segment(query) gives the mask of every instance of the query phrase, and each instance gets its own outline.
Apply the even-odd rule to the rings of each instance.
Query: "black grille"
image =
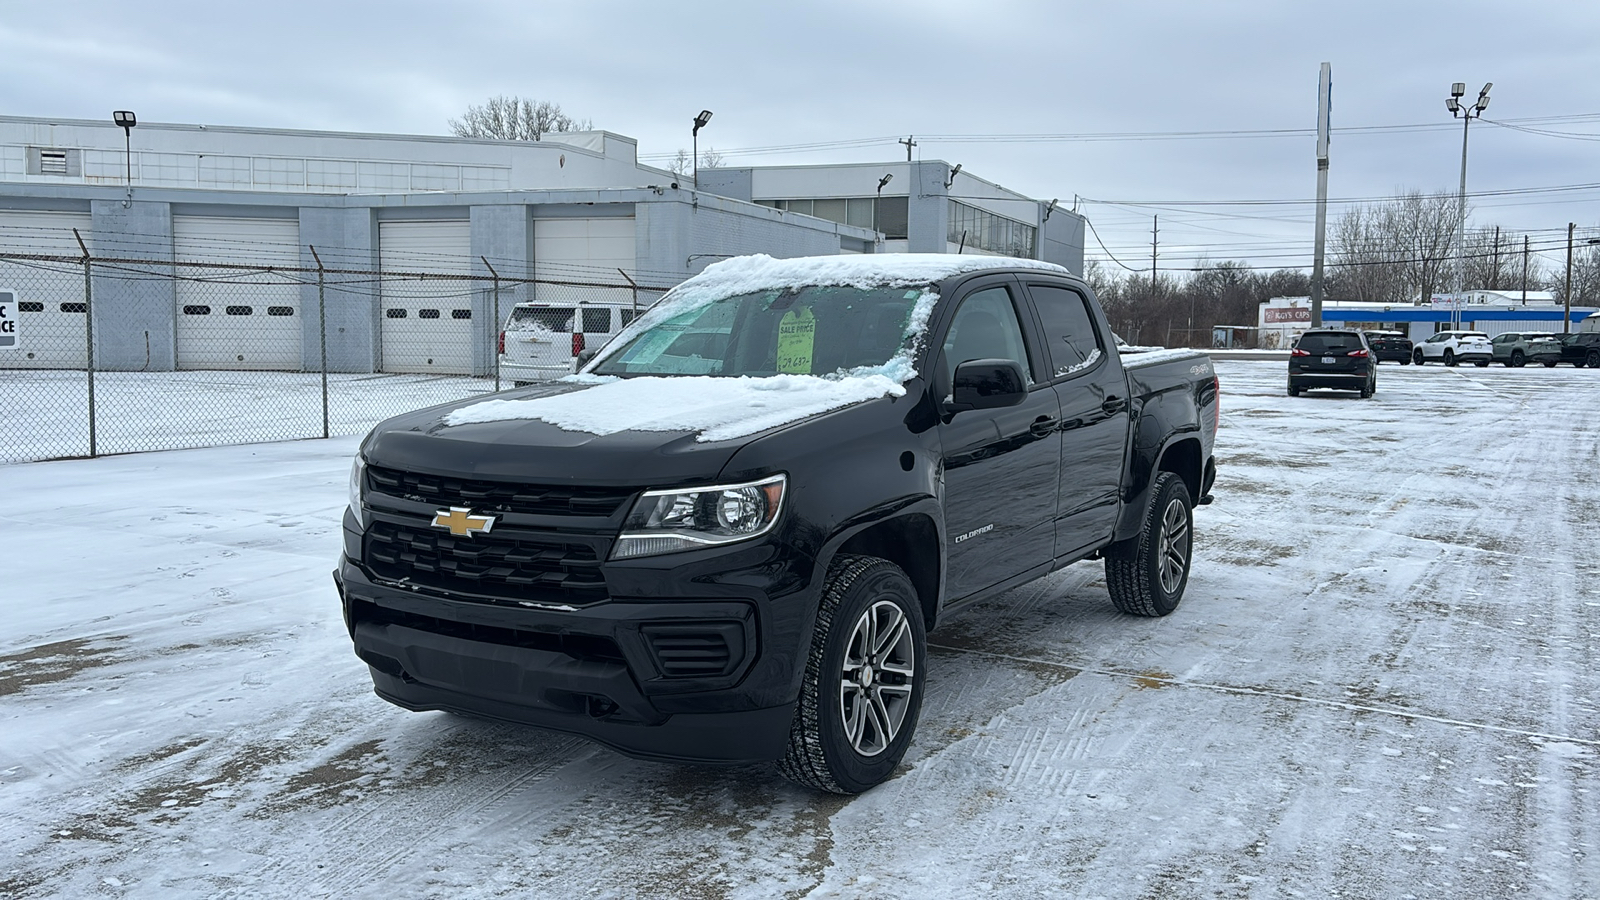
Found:
[[[596,549],[588,543],[562,540],[557,537],[535,538],[494,534],[460,538],[430,526],[413,526],[374,520],[366,533],[364,559],[375,575],[385,579],[469,594],[491,596],[498,600],[582,605],[605,600],[606,590]]]
[[[373,466],[367,469],[371,487],[378,492],[444,507],[467,506],[477,513],[557,515],[609,517],[634,495],[636,489],[533,485],[470,479],[405,472]]]
[[[648,625],[641,628],[663,674],[670,677],[715,676],[729,673],[743,657],[743,628],[738,622],[722,623],[700,623],[690,626]]]

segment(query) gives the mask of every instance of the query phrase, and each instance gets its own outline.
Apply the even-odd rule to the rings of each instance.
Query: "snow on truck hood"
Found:
[[[617,377],[577,375],[562,379],[591,385],[588,389],[546,397],[515,400],[489,400],[456,409],[443,418],[447,426],[515,419],[537,419],[567,430],[603,435],[626,431],[695,432],[700,442],[740,438],[862,402],[905,393],[904,384],[917,375],[910,350],[895,355],[886,364],[827,375],[777,375],[764,377],[656,376]],[[840,285],[856,287],[915,286],[925,288],[908,321],[907,336],[925,335],[937,294],[927,287],[951,276],[993,268],[1028,267],[1066,273],[1062,267],[1034,260],[941,254],[868,254],[779,260],[761,254],[718,262],[680,285],[616,336],[612,345],[621,347],[638,331],[721,298],[761,291],[820,285]]]

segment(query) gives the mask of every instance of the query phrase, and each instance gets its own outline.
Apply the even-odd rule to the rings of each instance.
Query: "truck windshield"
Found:
[[[734,295],[704,304],[659,322],[627,339],[590,371],[599,375],[655,375],[768,376],[781,374],[824,375],[887,364],[915,336],[907,334],[912,312],[924,291],[919,288],[861,288],[846,286],[807,286]]]

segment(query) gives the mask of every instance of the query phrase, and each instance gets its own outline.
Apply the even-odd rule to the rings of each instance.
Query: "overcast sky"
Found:
[[[730,165],[904,160],[899,138],[916,135],[918,157],[964,164],[967,171],[1035,197],[1079,204],[1113,255],[1135,269],[1149,267],[1151,216],[1160,215],[1160,266],[1185,269],[1201,258],[1241,260],[1261,268],[1311,265],[1318,64],[1331,62],[1334,82],[1330,223],[1352,200],[1377,200],[1408,190],[1455,192],[1459,179],[1461,127],[1443,105],[1452,81],[1466,82],[1469,103],[1486,81],[1495,83],[1485,120],[1471,124],[1468,187],[1472,228],[1502,226],[1519,242],[1526,232],[1551,263],[1563,259],[1567,223],[1600,238],[1600,11],[1592,0],[1307,3],[1278,0],[1095,3],[928,0],[885,2],[434,2],[241,4],[78,0],[64,16],[60,4],[6,3],[0,21],[0,114],[103,119],[114,109],[133,109],[144,121],[446,135],[449,119],[496,93],[552,100],[597,127],[638,138],[641,157],[660,166],[689,143],[691,119],[703,107],[716,115],[699,137]],[[1091,234],[1089,257],[1105,257]]]

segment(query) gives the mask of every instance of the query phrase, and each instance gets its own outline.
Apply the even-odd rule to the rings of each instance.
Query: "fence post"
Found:
[[[327,356],[327,341],[325,307],[325,273],[323,265],[313,245],[307,245],[316,263],[318,272],[318,300],[321,385],[321,398],[323,422],[322,438],[326,439],[330,437],[330,421]]]
[[[73,228],[74,235],[83,253],[82,261],[84,268],[84,307],[86,327],[86,355],[88,402],[89,455],[92,459],[97,456],[97,438],[94,343],[93,333],[92,290],[92,271],[90,254],[78,230]]]
[[[638,284],[623,270],[620,268],[616,269],[630,285],[632,292],[632,312],[635,318],[638,313]]]
[[[484,256],[479,256],[493,277],[493,309],[491,327],[492,344],[495,348],[494,357],[494,390],[498,393],[501,389],[501,383],[499,341],[499,334],[501,325],[500,310],[500,280],[497,272]]]

